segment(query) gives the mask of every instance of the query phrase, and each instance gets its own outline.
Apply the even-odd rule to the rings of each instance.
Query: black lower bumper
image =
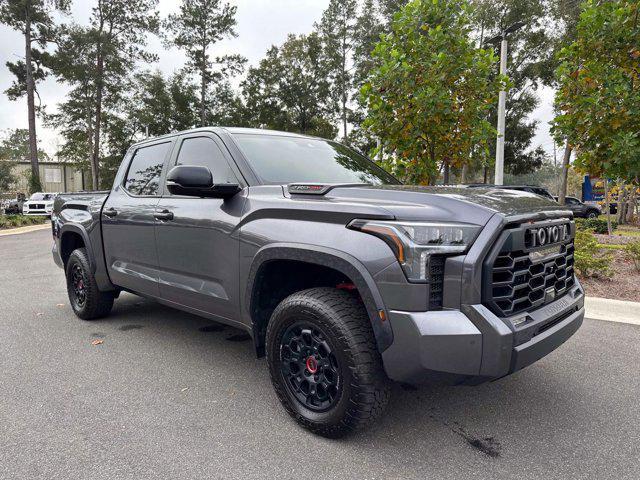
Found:
[[[510,373],[517,371],[537,361],[550,353],[557,348],[572,336],[579,328],[582,324],[584,316],[584,307],[576,310],[565,318],[546,329],[532,338],[527,342],[513,348],[511,359]]]
[[[460,310],[448,310],[424,312],[407,312],[391,311],[389,318],[394,334],[394,340],[391,346],[382,353],[385,370],[391,379],[405,383],[476,384],[500,378],[519,370],[539,360],[557,348],[574,334],[582,324],[584,316],[584,296],[581,286],[577,283],[566,295],[543,307],[515,318],[499,318],[483,305],[469,305]]]

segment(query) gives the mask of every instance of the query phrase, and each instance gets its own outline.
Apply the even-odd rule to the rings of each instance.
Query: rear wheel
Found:
[[[67,291],[72,308],[75,314],[80,318],[86,320],[91,320],[103,317],[110,313],[114,300],[114,294],[110,292],[101,292],[98,288],[95,278],[91,270],[86,250],[83,248],[73,250],[67,262],[66,267]]]
[[[267,328],[267,356],[272,382],[279,398],[286,410],[299,424],[315,433],[328,437],[337,438],[373,422],[383,411],[389,396],[389,387],[366,311],[361,302],[350,293],[331,288],[315,288],[293,294],[282,301],[273,314]]]
[[[587,213],[587,218],[591,219],[596,218],[599,216],[599,213],[593,210],[592,210]]]

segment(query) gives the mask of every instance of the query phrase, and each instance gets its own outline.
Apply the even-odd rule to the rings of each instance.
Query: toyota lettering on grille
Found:
[[[546,246],[564,241],[569,238],[569,231],[568,224],[562,224],[558,225],[553,225],[536,228],[527,229],[528,245],[530,248]]]

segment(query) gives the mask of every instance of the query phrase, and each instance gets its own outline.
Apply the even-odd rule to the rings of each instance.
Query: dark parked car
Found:
[[[510,190],[523,191],[536,194],[553,200],[554,198],[551,194],[546,188],[534,185],[502,185],[480,184],[470,184],[466,187],[473,188],[490,188],[505,189]]]
[[[565,197],[565,206],[570,209],[574,213],[574,217],[589,218],[597,218],[602,212],[600,206],[592,204],[586,204],[574,197]],[[553,197],[557,201],[558,197]]]
[[[18,194],[15,198],[11,199],[3,200],[2,202],[2,206],[5,214],[10,215],[14,215],[21,214],[23,209],[23,205],[26,198],[24,194]]]
[[[333,438],[370,423],[382,413],[389,397],[389,380],[407,383],[476,384],[500,378],[521,369],[550,353],[575,333],[584,318],[584,292],[574,273],[574,225],[571,212],[543,197],[510,190],[405,186],[365,157],[336,142],[294,134],[240,128],[204,128],[146,140],[132,146],[122,161],[111,191],[57,196],[52,219],[54,261],[65,270],[70,303],[77,316],[88,321],[107,315],[121,290],[156,299],[164,304],[248,331],[258,356],[266,356],[274,389],[287,412],[306,429]]]

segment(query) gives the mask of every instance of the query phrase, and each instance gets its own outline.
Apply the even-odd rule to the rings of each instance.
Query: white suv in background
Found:
[[[35,192],[23,205],[22,213],[25,215],[32,215],[51,216],[53,209],[54,200],[58,193],[49,193]]]

